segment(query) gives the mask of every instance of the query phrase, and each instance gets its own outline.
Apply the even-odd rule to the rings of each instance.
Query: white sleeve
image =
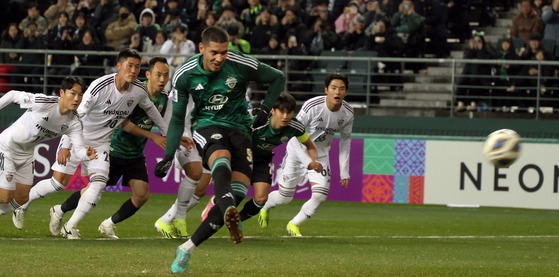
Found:
[[[87,151],[88,146],[84,145],[83,138],[83,130],[81,126],[82,125],[78,123],[77,127],[76,125],[70,130],[68,132],[65,136],[69,137],[72,142],[73,142],[74,148],[75,148],[73,153],[75,153],[81,161],[87,161],[91,159],[87,156],[86,150]],[[61,144],[64,145],[64,143]]]
[[[21,91],[12,90],[10,91],[0,98],[0,110],[13,103],[18,104],[19,104],[22,109],[26,109],[31,108],[31,107],[34,102],[34,94]]]
[[[157,126],[160,130],[163,136],[166,136],[168,127],[168,123],[164,121],[163,117],[161,115],[153,103],[146,94],[139,103],[140,107],[145,111],[148,116]]]
[[[350,179],[349,170],[350,149],[351,147],[351,138],[353,123],[354,118],[352,116],[348,123],[344,125],[340,132],[339,158],[340,174],[340,179]]]

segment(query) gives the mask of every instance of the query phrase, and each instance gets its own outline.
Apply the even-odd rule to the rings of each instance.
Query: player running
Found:
[[[131,49],[125,49],[118,54],[117,61],[117,73],[103,76],[93,81],[84,95],[84,99],[77,110],[83,121],[85,142],[95,147],[100,155],[98,159],[82,163],[82,174],[88,175],[90,181],[86,188],[82,189],[82,194],[77,207],[72,216],[64,226],[61,234],[69,239],[79,239],[77,225],[85,216],[91,212],[100,200],[108,179],[110,164],[109,154],[111,137],[115,130],[132,112],[138,104],[160,129],[164,135],[167,130],[167,125],[150,99],[146,87],[137,78],[140,71],[141,56],[137,50]],[[43,180],[31,189],[29,202],[22,206],[24,212],[32,201],[63,189],[68,183],[71,177],[75,172],[79,163],[74,154],[73,147],[69,162],[65,165],[53,164],[53,177],[49,180]],[[53,235],[58,235],[61,231],[63,213],[59,205],[50,209],[51,218],[49,229]],[[70,147],[73,143],[63,137],[58,148],[60,152]],[[129,129],[123,126],[124,131]],[[20,218],[24,218],[25,212]]]
[[[63,79],[59,92],[61,97],[11,90],[0,98],[0,109],[14,103],[27,110],[14,123],[0,134],[0,215],[8,214],[20,207],[20,203],[27,202],[34,176],[33,169],[35,146],[42,142],[64,135],[71,137],[75,142],[75,154],[77,159],[84,161],[97,158],[96,150],[90,147],[86,148],[83,141],[82,124],[76,112],[83,96],[83,91],[85,84],[82,78],[75,76],[68,76]],[[20,229],[25,226],[15,224]],[[59,160],[60,164],[66,161]]]
[[[292,236],[302,236],[298,226],[315,214],[326,199],[329,191],[330,185],[329,151],[334,134],[338,132],[341,134],[339,159],[341,183],[346,188],[349,181],[349,159],[352,127],[354,119],[353,109],[344,99],[347,94],[348,78],[344,74],[338,73],[328,74],[325,80],[325,90],[326,96],[318,96],[310,99],[305,102],[297,117],[306,127],[307,131],[317,147],[318,153],[318,161],[322,164],[324,169],[319,173],[306,169],[306,164],[300,154],[303,150],[300,143],[293,139],[288,142],[285,157],[282,164],[282,177],[279,182],[279,189],[270,194],[266,203],[260,211],[259,220],[261,227],[267,227],[269,218],[269,210],[277,205],[289,203],[293,198],[297,184],[301,183],[306,173],[311,184],[312,196],[302,207],[300,211],[287,225],[287,231]]]
[[[118,128],[111,137],[110,165],[109,180],[106,186],[115,186],[122,176],[122,186],[130,186],[132,193],[132,197],[122,204],[119,210],[101,223],[98,229],[101,233],[105,234],[107,238],[118,239],[114,231],[115,224],[120,222],[134,215],[147,201],[149,197],[149,183],[144,152],[147,139],[151,139],[155,144],[165,149],[166,139],[150,131],[155,124],[140,107],[136,107],[126,121],[133,122],[129,131]],[[153,57],[149,61],[146,73],[147,79],[144,83],[148,91],[150,99],[166,122],[170,119],[171,111],[168,104],[170,100],[164,88],[169,79],[169,67],[165,57]],[[55,206],[55,211],[59,208],[65,213],[76,208],[81,197],[81,191],[77,190],[59,207]]]
[[[248,112],[245,96],[247,86],[250,81],[270,84],[261,109],[257,109],[254,127],[263,126],[267,121],[267,116],[271,107],[285,86],[285,77],[282,72],[241,53],[228,50],[229,37],[226,31],[218,27],[207,27],[202,34],[202,41],[199,45],[200,54],[191,58],[180,67],[173,78],[172,84],[178,95],[178,102],[174,103],[172,116],[164,159],[156,167],[156,175],[163,177],[171,165],[174,154],[184,127],[185,113],[189,95],[192,95],[195,106],[192,116],[193,137],[202,158],[203,165],[211,171],[217,201],[216,205],[187,242],[177,248],[177,256],[171,268],[172,272],[185,272],[191,254],[197,246],[210,237],[225,223],[234,243],[240,243],[243,238],[239,213],[235,207],[245,196],[248,189],[249,178],[252,174],[251,131],[251,117]]]

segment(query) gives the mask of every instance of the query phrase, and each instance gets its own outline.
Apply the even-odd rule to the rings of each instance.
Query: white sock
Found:
[[[99,202],[101,198],[101,194],[104,189],[106,185],[107,177],[100,175],[93,175],[90,180],[89,188],[82,194],[77,207],[72,216],[67,223],[69,227],[77,227],[78,223],[88,214],[92,211]]]
[[[21,206],[26,209],[27,209],[32,202],[38,199],[64,189],[64,186],[52,177],[52,178],[43,180],[39,182],[30,190],[29,197],[29,201]]]
[[[193,195],[193,196],[189,203],[187,207],[187,212],[191,210],[193,208],[199,203],[200,199],[200,197],[196,195]]]
[[[172,222],[176,215],[177,211],[177,199],[175,202],[167,212],[161,217],[159,219],[161,222],[169,224],[172,223]]]
[[[60,215],[64,215],[65,214],[61,209],[61,205],[55,205],[54,208],[55,212]]]
[[[196,247],[190,238],[188,241],[180,245],[179,247],[183,248],[185,250],[190,250],[190,252],[193,252],[196,248]]]
[[[112,221],[112,217],[110,217],[105,220],[106,221],[111,224],[114,225],[116,224]]]
[[[268,195],[268,199],[262,209],[268,211],[272,208],[278,205],[284,204],[288,204],[293,198],[295,191],[295,189],[285,189],[280,187],[278,190],[272,192]]]
[[[304,203],[299,212],[290,222],[296,225],[299,225],[314,215],[318,210],[323,202],[327,199],[328,189],[320,186],[316,185],[312,187],[312,194],[311,199]]]
[[[9,203],[4,203],[0,204],[0,215],[3,215],[11,213],[14,211],[12,205]]]
[[[187,176],[185,176],[179,185],[179,189],[178,189],[176,205],[177,205],[177,212],[175,218],[183,219],[186,218],[186,214],[188,207],[188,205],[193,196],[196,186],[199,182],[193,180]]]

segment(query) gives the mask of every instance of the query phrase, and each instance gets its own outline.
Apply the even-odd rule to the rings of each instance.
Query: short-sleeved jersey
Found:
[[[252,134],[252,151],[254,156],[272,156],[273,154],[272,150],[276,147],[290,140],[290,138],[295,137],[299,138],[299,140],[308,138],[308,134],[306,133],[304,125],[296,119],[294,117],[287,126],[276,131],[275,132],[271,126],[270,121],[264,126],[254,130]]]
[[[354,119],[354,113],[353,109],[347,102],[343,101],[340,109],[334,112],[329,109],[326,104],[326,96],[317,96],[306,101],[296,117],[305,127],[315,145],[316,145],[318,158],[328,157],[331,144],[334,134],[340,132],[340,152],[339,156],[341,176],[342,179],[349,178],[349,159],[351,139],[351,135]],[[292,140],[288,143],[298,143]]]
[[[177,101],[173,105],[173,116],[170,123],[171,127],[167,142],[166,155],[172,156],[179,144],[180,134],[176,130],[183,127],[187,102],[191,95],[194,102],[195,107],[191,114],[192,118],[192,132],[202,127],[216,125],[224,126],[238,130],[249,136],[251,132],[251,118],[247,110],[246,92],[249,81],[271,83],[264,103],[267,107],[271,107],[283,89],[285,78],[282,72],[237,51],[228,51],[227,58],[219,70],[215,72],[208,72],[203,69],[203,58],[202,54],[192,57],[177,69],[172,81],[173,89]]]
[[[150,99],[149,94],[146,87],[138,80],[133,81],[127,90],[123,92],[118,91],[116,87],[115,80],[116,72],[99,78],[93,81],[85,93],[82,102],[78,108],[78,114],[82,117],[82,121],[84,126],[84,136],[87,140],[98,144],[109,143],[114,130],[129,116],[138,104],[161,130],[165,134],[167,129],[167,125]]]
[[[82,124],[76,112],[73,111],[65,115],[60,114],[59,103],[59,97],[55,96],[47,96],[43,94],[35,94],[18,91],[10,91],[0,99],[0,109],[11,103],[15,103],[20,105],[20,107],[27,110],[18,120],[0,134],[0,148],[4,151],[10,151],[14,153],[33,153],[35,146],[44,141],[61,136],[65,134],[75,141],[77,146],[84,148],[83,143]],[[87,159],[84,151],[79,151],[78,154],[82,160]]]
[[[147,138],[134,135],[124,131],[122,129],[118,128],[112,136],[111,139],[111,156],[126,159],[136,158],[144,156],[144,149],[147,142]],[[128,118],[133,123],[140,128],[146,131],[150,131],[154,125],[154,123],[147,115],[144,110],[139,107],[136,107]],[[154,99],[152,99],[148,92],[149,99],[153,102],[159,113],[163,116],[166,112],[168,100],[168,94],[163,91]]]

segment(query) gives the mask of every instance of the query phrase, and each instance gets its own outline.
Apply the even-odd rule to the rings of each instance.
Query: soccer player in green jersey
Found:
[[[122,204],[119,210],[100,224],[98,230],[109,238],[118,239],[114,231],[115,224],[120,222],[132,216],[147,202],[149,195],[148,175],[145,162],[144,149],[148,139],[164,149],[166,144],[165,138],[151,132],[154,123],[140,107],[136,107],[121,127],[116,130],[111,137],[109,181],[106,186],[115,186],[122,176],[122,186],[129,186],[132,192],[132,197]],[[147,79],[144,83],[149,94],[150,99],[167,122],[171,114],[168,103],[170,101],[164,88],[169,79],[169,66],[165,57],[152,57],[148,64]],[[76,208],[81,197],[81,191],[77,190],[59,208],[65,213]]]
[[[214,189],[217,201],[213,210],[197,229],[189,240],[177,248],[177,257],[171,266],[172,272],[183,272],[187,270],[188,261],[192,252],[199,245],[214,234],[218,228],[225,224],[229,230],[233,243],[240,243],[243,238],[239,213],[235,207],[246,195],[252,173],[251,128],[265,125],[271,107],[285,86],[285,77],[282,72],[241,53],[228,49],[229,38],[227,32],[219,27],[208,27],[202,33],[202,41],[199,45],[201,53],[186,61],[176,72],[172,82],[172,87],[177,93],[177,102],[173,104],[173,114],[171,119],[164,159],[155,168],[156,176],[164,176],[172,163],[173,156],[179,144],[179,140],[183,131],[186,107],[189,94],[195,103],[195,107],[192,113],[192,125],[193,137],[202,159],[203,166],[210,169],[214,183]],[[270,84],[261,108],[255,109],[256,118],[252,124],[252,118],[248,112],[245,96],[247,86],[250,81]]]

